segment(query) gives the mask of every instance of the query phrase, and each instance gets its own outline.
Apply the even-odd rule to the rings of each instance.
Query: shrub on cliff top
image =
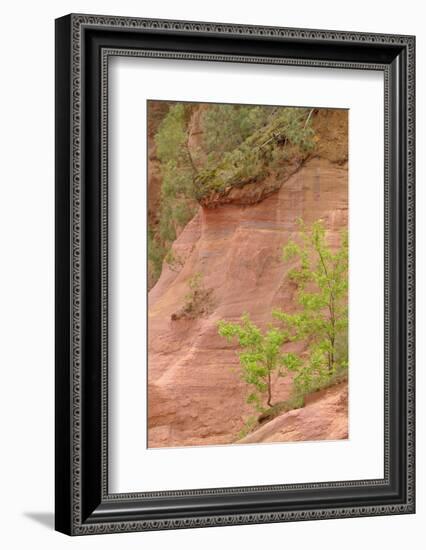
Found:
[[[248,183],[257,181],[265,176],[276,162],[278,150],[285,151],[286,147],[290,146],[299,153],[302,157],[306,157],[315,146],[314,133],[311,122],[312,110],[301,108],[277,108],[270,111],[269,117],[265,117],[264,124],[252,133],[239,145],[234,149],[223,154],[220,160],[215,164],[211,164],[197,174],[194,179],[194,185],[195,197],[200,201],[214,193],[226,193],[233,187],[241,187]]]

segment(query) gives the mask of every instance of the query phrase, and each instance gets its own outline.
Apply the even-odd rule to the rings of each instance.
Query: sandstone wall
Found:
[[[286,280],[286,273],[294,265],[282,262],[282,248],[297,231],[294,219],[301,216],[308,224],[321,218],[325,223],[329,240],[337,245],[340,229],[348,227],[347,162],[332,162],[326,158],[312,158],[284,183],[279,190],[260,202],[249,206],[228,204],[213,208],[202,208],[174,242],[173,251],[182,259],[183,267],[178,273],[165,265],[161,277],[149,294],[149,447],[234,443],[246,417],[253,413],[245,402],[247,387],[239,378],[236,348],[217,335],[217,321],[221,319],[237,321],[244,312],[248,312],[255,323],[265,327],[271,320],[271,310],[278,307],[290,312],[294,306],[294,286]],[[171,316],[183,306],[188,289],[188,281],[196,272],[203,273],[205,286],[213,289],[213,308],[209,315],[200,319],[172,321]],[[292,384],[290,378],[282,378],[275,384],[274,402],[287,398]]]

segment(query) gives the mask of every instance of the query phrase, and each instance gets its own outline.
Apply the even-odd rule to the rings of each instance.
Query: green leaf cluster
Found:
[[[283,344],[290,342],[293,338],[286,331],[280,330],[270,325],[264,332],[251,321],[250,317],[246,312],[238,323],[226,322],[222,319],[218,324],[218,333],[229,341],[236,339],[240,347],[239,358],[242,369],[242,379],[252,388],[252,392],[248,395],[247,403],[251,404],[259,411],[263,410],[263,395],[267,393],[266,406],[272,407],[272,389],[274,378],[287,375],[285,370],[295,368],[299,365],[299,360],[295,354],[282,352]]]
[[[281,322],[284,329],[291,332],[297,340],[306,340],[308,344],[308,359],[298,371],[294,381],[299,390],[308,391],[310,387],[324,382],[327,378],[348,366],[347,349],[348,309],[348,231],[341,231],[340,244],[335,252],[327,242],[325,226],[322,220],[316,221],[309,230],[302,220],[298,220],[302,242],[297,243],[292,240],[284,247],[283,256],[284,261],[297,260],[297,265],[289,271],[288,276],[297,286],[297,300],[301,309],[300,313],[290,315],[280,310],[274,310],[273,316]]]

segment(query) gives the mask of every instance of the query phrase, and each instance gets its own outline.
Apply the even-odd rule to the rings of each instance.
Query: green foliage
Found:
[[[191,320],[199,318],[209,314],[214,306],[213,297],[213,289],[205,287],[202,273],[197,272],[189,279],[188,284],[189,291],[185,296],[183,307],[171,317],[173,321],[181,319],[186,319]]]
[[[252,322],[248,314],[244,314],[239,323],[226,322],[222,319],[218,324],[218,333],[229,341],[236,339],[242,351],[238,354],[241,367],[241,375],[243,380],[253,388],[246,401],[259,411],[263,411],[263,399],[266,393],[266,406],[272,406],[273,378],[286,375],[286,370],[293,365],[299,365],[299,360],[293,353],[282,353],[282,346],[287,342],[291,341],[291,336],[285,331],[279,330],[271,325],[264,332]]]
[[[258,423],[261,424],[269,421],[278,416],[291,410],[298,409],[304,407],[305,403],[305,396],[302,394],[293,393],[287,400],[279,402],[270,408],[265,411],[260,415],[258,419]]]
[[[348,290],[348,239],[346,230],[341,233],[340,245],[334,252],[327,242],[324,224],[320,219],[308,229],[302,220],[298,220],[302,242],[290,240],[283,250],[284,261],[297,260],[297,265],[287,274],[297,286],[297,300],[301,311],[290,315],[280,310],[273,310],[273,317],[280,322],[278,327],[271,324],[263,331],[252,322],[248,314],[244,314],[238,323],[218,321],[218,333],[229,341],[236,340],[240,349],[238,353],[242,378],[253,390],[246,399],[257,411],[262,413],[258,419],[260,423],[270,420],[279,414],[304,406],[306,395],[343,381],[347,378],[348,360],[347,334],[348,320],[347,294]],[[279,376],[284,376],[289,372],[294,373],[292,393],[287,400],[272,404],[273,386]],[[307,342],[308,351],[301,354],[284,351],[285,344],[297,341]],[[254,425],[251,417],[240,433],[241,438],[252,430]],[[265,394],[267,408],[263,406]]]
[[[282,414],[283,414],[292,410],[301,408],[305,406],[306,397],[312,393],[326,389],[347,380],[347,368],[339,367],[334,373],[321,379],[317,378],[312,378],[308,386],[305,387],[295,384],[289,398],[276,404],[262,413],[259,417],[257,421],[258,424],[262,424],[267,422]]]
[[[219,161],[225,153],[232,151],[238,147],[255,131],[266,124],[273,110],[272,107],[251,106],[222,104],[212,104],[204,111],[202,119],[204,144],[211,163]]]
[[[305,158],[315,145],[314,134],[312,127],[312,111],[304,108],[287,108],[263,106],[225,105],[211,104],[204,110],[200,121],[204,143],[202,149],[207,155],[201,159],[200,154],[190,150],[188,145],[190,116],[193,108],[192,104],[175,103],[171,106],[159,125],[155,136],[156,152],[159,159],[162,178],[160,202],[157,223],[151,227],[152,237],[148,244],[151,274],[154,284],[161,273],[162,263],[178,234],[193,217],[198,209],[197,201],[202,203],[213,193],[225,194],[234,187],[242,187],[248,183],[255,183],[266,177],[271,170],[276,170],[293,155]]]
[[[190,278],[188,282],[188,286],[190,290],[188,294],[186,295],[185,299],[188,301],[192,301],[194,300],[194,296],[198,293],[203,286],[203,277],[202,273],[198,272],[197,272]]]
[[[149,227],[148,230],[148,267],[149,277],[148,284],[150,289],[160,276],[161,274],[163,259],[165,254],[165,250],[160,241]]]
[[[177,104],[171,107],[159,126],[155,139],[157,154],[161,164],[162,182],[160,207],[158,228],[156,228],[156,235],[152,242],[150,254],[153,258],[155,279],[156,281],[161,273],[162,262],[169,251],[179,228],[183,228],[194,215],[197,207],[194,197],[194,188],[193,183],[195,171],[188,147],[188,134],[187,130],[188,108],[186,104]]]
[[[184,264],[184,262],[181,256],[175,253],[174,253],[172,249],[170,249],[165,256],[164,260],[172,271],[179,272],[182,268]]]
[[[218,116],[224,117],[224,112],[234,113],[227,119],[223,118],[221,124],[222,128],[217,128],[215,132],[207,133],[210,145],[214,143],[218,153],[209,157],[217,162],[209,164],[196,175],[194,182],[196,198],[201,201],[213,192],[223,193],[234,187],[242,187],[248,183],[255,182],[265,177],[271,169],[288,158],[288,148],[290,147],[304,158],[314,148],[315,142],[311,119],[312,110],[301,108],[242,107],[226,106],[214,106],[218,109],[213,111],[214,119],[219,124]],[[234,130],[239,127],[239,133]],[[242,139],[247,134],[246,139]]]
[[[190,153],[188,147],[188,133],[187,122],[188,116],[187,112],[188,108],[186,104],[176,104],[170,108],[160,125],[155,138],[157,155],[161,163],[161,167],[163,179],[161,192],[163,200],[181,198],[193,198],[193,179],[195,171]]]
[[[258,423],[258,420],[256,416],[251,416],[244,422],[244,426],[238,433],[236,438],[237,442],[238,440],[243,438],[249,434],[256,427]]]
[[[310,151],[314,148],[315,144],[314,138],[315,134],[311,124],[311,118],[313,109],[310,110],[302,108],[287,108],[281,110],[275,128],[275,136],[278,141],[283,140],[288,142],[297,147],[302,151]]]
[[[347,353],[348,303],[348,237],[346,231],[341,233],[341,242],[339,247],[334,253],[326,240],[326,233],[322,220],[315,222],[310,231],[300,219],[299,224],[302,236],[301,243],[297,243],[292,240],[284,247],[283,256],[286,261],[296,258],[298,262],[297,266],[289,271],[288,275],[298,287],[297,299],[302,311],[296,314],[290,315],[279,310],[273,311],[273,316],[281,321],[283,328],[298,340],[306,340],[309,344],[309,356],[308,361],[295,368],[296,374],[294,382],[299,391],[312,391],[315,387],[323,385],[333,375],[348,366]]]

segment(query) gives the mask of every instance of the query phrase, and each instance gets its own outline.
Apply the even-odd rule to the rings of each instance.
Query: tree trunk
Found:
[[[268,397],[267,404],[270,408],[272,406],[271,399],[272,399],[271,380],[271,374],[269,370],[268,373],[268,380],[267,378],[268,386]]]
[[[334,367],[335,357],[335,342],[336,330],[335,307],[334,296],[335,295],[331,294],[329,307],[330,311],[330,318],[332,330],[332,333],[330,337],[331,352],[329,354],[329,370],[332,371]]]
[[[335,343],[335,337],[333,333],[333,337],[331,339],[331,362],[330,369],[331,371],[334,367],[335,357],[334,359]]]

